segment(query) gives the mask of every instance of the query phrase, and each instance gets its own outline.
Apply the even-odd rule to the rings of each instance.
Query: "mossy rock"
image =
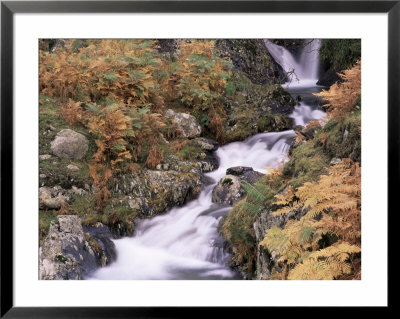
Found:
[[[330,156],[324,153],[322,148],[315,140],[311,140],[304,143],[293,150],[289,161],[285,165],[283,169],[283,175],[290,179],[287,184],[298,187],[307,182],[311,182],[317,180],[318,177],[326,171],[326,167],[328,167],[330,160]]]
[[[354,161],[361,162],[361,111],[355,111],[341,122],[337,122],[332,119],[327,123],[318,136],[319,139],[325,153],[327,153],[330,157],[341,158],[349,158]]]

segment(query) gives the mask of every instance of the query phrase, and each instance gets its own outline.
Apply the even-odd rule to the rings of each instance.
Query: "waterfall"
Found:
[[[283,47],[275,44],[268,40],[263,40],[269,52],[274,59],[284,70],[288,75],[289,81],[283,85],[286,87],[292,87],[296,86],[305,87],[315,86],[318,80],[319,70],[319,49],[321,45],[321,40],[317,39],[306,39],[303,43],[303,47],[297,60],[290,51]]]
[[[292,130],[281,132],[273,132],[257,134],[242,142],[233,142],[220,147],[215,153],[219,161],[218,170],[205,174],[214,182],[203,189],[198,198],[185,204],[181,207],[176,207],[167,213],[153,218],[140,221],[135,227],[135,236],[114,240],[117,253],[117,260],[106,267],[98,269],[86,279],[118,279],[122,280],[137,279],[240,279],[237,273],[231,270],[227,265],[230,255],[226,252],[223,239],[218,231],[219,225],[231,208],[230,206],[219,205],[212,202],[212,191],[219,180],[225,176],[227,168],[238,166],[246,166],[263,173],[268,173],[267,167],[274,167],[288,160],[287,154],[293,139],[297,134]],[[294,71],[299,80],[290,82],[289,92],[295,96],[301,95],[301,101],[290,115],[297,125],[304,125],[311,120],[319,120],[326,114],[315,105],[312,93],[321,88],[315,86],[318,76],[318,49],[321,41],[317,40],[306,43],[299,57],[298,62],[288,50],[265,39],[265,44],[273,57],[283,68],[287,72]],[[307,84],[311,87],[306,89]]]

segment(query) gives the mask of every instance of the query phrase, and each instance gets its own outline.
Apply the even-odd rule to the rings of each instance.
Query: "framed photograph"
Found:
[[[286,307],[297,312],[313,307],[374,307],[389,311],[389,213],[394,207],[394,185],[398,182],[399,144],[399,33],[400,3],[396,1],[1,1],[1,318],[56,317],[102,318],[161,317],[191,317],[193,312],[226,314],[227,306],[244,315],[262,307]]]

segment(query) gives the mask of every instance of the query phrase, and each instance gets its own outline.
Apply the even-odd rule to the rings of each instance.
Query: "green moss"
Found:
[[[232,248],[234,252],[233,257],[234,261],[244,266],[243,269],[248,271],[249,273],[253,272],[255,266],[257,249],[256,246],[256,238],[254,228],[254,223],[259,212],[264,209],[266,204],[273,199],[275,192],[273,188],[269,185],[263,184],[270,181],[267,176],[253,185],[243,184],[245,190],[247,195],[244,199],[235,204],[232,210],[228,214],[224,220],[221,227],[221,232]]]
[[[79,127],[72,128],[68,123],[63,120],[60,110],[61,101],[42,95],[40,96],[39,119],[39,155],[52,154],[50,144],[54,139],[59,131],[69,128],[86,136],[89,141],[89,148],[85,157],[80,160],[74,160],[52,156],[52,158],[45,160],[39,160],[39,164],[40,174],[46,175],[46,178],[41,177],[39,181],[41,186],[43,182],[47,186],[59,185],[64,188],[69,188],[73,185],[83,188],[86,183],[90,183],[89,171],[87,163],[92,157],[96,149],[95,144],[91,139],[90,135],[86,129]],[[66,167],[70,164],[74,164],[80,168],[77,172],[73,172]]]
[[[361,111],[357,110],[352,113],[342,122],[338,122],[332,119],[328,122],[322,130],[317,136],[320,141],[320,145],[322,145],[324,152],[328,154],[330,157],[345,158],[349,158],[355,161],[361,162]]]
[[[330,157],[324,153],[322,147],[317,144],[313,139],[295,148],[292,152],[290,160],[285,165],[283,169],[283,175],[290,179],[288,183],[295,187],[299,187],[304,183],[314,181],[324,172],[330,161]]]
[[[53,157],[46,160],[39,160],[39,164],[40,174],[43,174],[47,177],[40,177],[39,181],[41,187],[43,182],[47,186],[51,186],[58,185],[66,189],[70,188],[74,185],[80,188],[84,188],[85,184],[91,184],[91,179],[89,173],[89,168],[87,162],[83,161],[66,159],[64,158]],[[77,171],[72,171],[66,167],[70,164],[76,165],[80,169]]]
[[[223,182],[221,183],[224,185],[232,185],[233,183],[231,178],[224,178]]]
[[[232,71],[232,75],[227,81],[225,90],[227,96],[234,96],[237,92],[241,92],[245,90],[251,86],[252,85],[254,85],[243,72],[236,71]]]
[[[343,70],[348,68],[352,65],[360,58],[361,54],[361,39],[324,39],[321,46],[320,51],[320,57],[322,61],[328,64],[333,68],[338,71]]]
[[[72,195],[71,202],[69,205],[69,213],[71,214],[80,216],[89,215],[93,214],[95,211],[95,197],[93,193],[87,193],[89,194],[83,196],[79,195]]]
[[[117,198],[109,200],[110,203],[104,208],[103,214],[99,214],[94,211],[86,215],[85,219],[82,221],[82,225],[88,226],[92,226],[99,222],[103,224],[108,225],[112,231],[116,229],[124,229],[127,235],[133,233],[133,225],[132,220],[138,216],[140,212],[136,209],[132,209],[125,203],[121,204]]]
[[[203,152],[205,152],[199,146],[191,144],[185,146],[179,151],[178,152],[178,156],[179,156],[181,160],[192,160],[196,159],[199,154]]]
[[[294,105],[294,102],[292,97],[289,92],[284,89],[283,89],[281,85],[272,86],[272,87],[270,95],[273,99],[277,100],[281,105]]]
[[[86,136],[89,140],[91,142],[91,138],[88,130],[82,127],[72,127],[64,120],[62,116],[61,111],[62,102],[57,98],[49,97],[45,95],[40,95],[39,116],[39,146],[40,154],[52,154],[50,147],[50,143],[55,137],[57,133],[63,129],[71,129]],[[92,156],[95,151],[95,143],[89,143],[89,149],[84,159],[81,160],[90,160]],[[51,129],[52,126],[55,129]]]
[[[256,240],[253,225],[258,212],[258,207],[254,207],[245,200],[241,200],[233,207],[224,220],[221,228],[221,232],[234,251],[233,259],[240,264],[250,273],[254,267],[256,252]]]
[[[258,131],[261,132],[275,132],[289,129],[292,125],[292,120],[282,114],[265,114],[258,118],[256,122],[258,127]]]
[[[60,262],[64,263],[68,260],[65,256],[61,255],[56,255],[55,258],[55,260]]]
[[[85,232],[85,237],[86,239],[89,244],[98,255],[102,254],[103,250],[101,246],[90,234],[86,233]]]
[[[47,235],[49,230],[50,224],[53,221],[57,221],[57,219],[52,210],[39,210],[39,244],[41,245],[44,239]]]

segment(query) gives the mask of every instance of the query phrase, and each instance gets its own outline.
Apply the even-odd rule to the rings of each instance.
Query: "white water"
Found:
[[[283,47],[275,44],[268,40],[263,40],[269,52],[274,59],[284,70],[287,73],[290,80],[282,86],[287,87],[297,87],[295,86],[306,87],[315,86],[318,80],[319,66],[319,49],[321,45],[321,41],[318,39],[304,40],[304,45],[298,60],[293,56],[290,51]]]
[[[184,206],[174,208],[167,214],[143,221],[136,228],[136,232],[134,237],[115,240],[117,255],[117,260],[109,266],[98,270],[89,279],[237,279],[237,275],[226,266],[229,255],[225,253],[221,244],[223,242],[217,230],[218,224],[232,207],[213,204],[211,200],[213,187],[225,174],[227,168],[235,166],[249,166],[260,172],[267,172],[266,167],[271,166],[275,167],[281,161],[286,160],[286,155],[289,149],[291,139],[297,135],[291,130],[283,132],[258,134],[243,142],[234,142],[219,148],[216,153],[219,159],[219,169],[207,174],[215,182],[211,185],[206,187],[200,194],[197,200],[191,201]]]
[[[287,160],[287,154],[292,138],[296,136],[293,130],[276,133],[264,133],[258,134],[243,142],[234,142],[221,147],[216,152],[220,165],[218,169],[207,174],[215,182],[200,193],[199,197],[182,207],[173,208],[169,213],[142,221],[136,228],[135,237],[114,240],[117,253],[117,260],[109,266],[98,270],[88,279],[118,279],[122,280],[137,279],[239,279],[238,275],[229,269],[226,264],[229,256],[224,250],[222,246],[223,241],[218,233],[217,228],[222,219],[232,207],[213,204],[211,200],[213,187],[225,174],[227,168],[235,166],[249,166],[258,171],[266,173],[266,167],[275,167],[280,163]]]
[[[309,121],[314,120],[319,120],[322,126],[326,122],[324,121],[326,114],[326,113],[319,109],[315,109],[308,105],[302,102],[300,102],[300,106],[296,106],[292,114],[291,114],[287,117],[293,118],[295,126],[296,125],[300,125],[305,126]]]
[[[228,268],[227,263],[230,256],[224,251],[223,241],[218,232],[218,226],[223,217],[228,213],[232,207],[212,204],[212,191],[217,182],[225,175],[227,168],[237,166],[248,166],[259,172],[267,173],[266,167],[275,167],[280,163],[287,160],[287,154],[292,140],[296,135],[293,130],[283,132],[258,134],[242,142],[234,142],[221,147],[216,152],[219,162],[219,168],[207,174],[214,182],[203,189],[198,198],[181,207],[174,208],[166,214],[142,221],[136,227],[134,237],[120,239],[114,241],[117,253],[117,260],[107,267],[99,269],[87,279],[119,279],[123,280],[136,279],[241,279],[238,275]],[[288,51],[271,43],[269,49],[275,60],[270,48],[281,54],[280,63],[285,70],[293,67],[301,77],[301,84],[296,85],[297,91],[290,85],[294,93],[304,96],[311,94],[303,86],[308,85],[315,88],[316,79],[312,78],[318,71],[313,67],[308,68],[307,64],[313,63],[313,59],[307,54],[302,54],[298,64]],[[311,120],[319,120],[326,114],[302,101],[289,116],[294,119],[295,125],[305,125]]]

